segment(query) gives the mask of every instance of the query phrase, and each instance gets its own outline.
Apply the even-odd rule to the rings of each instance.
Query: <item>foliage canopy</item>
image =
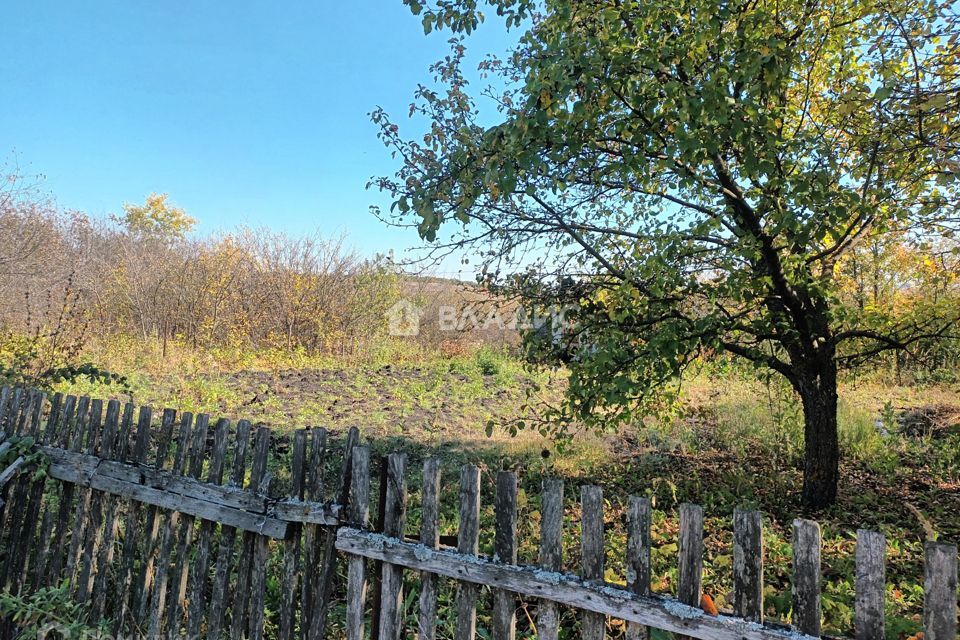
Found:
[[[393,195],[392,221],[416,226],[440,250],[480,245],[486,282],[538,304],[573,304],[577,323],[561,340],[533,340],[539,356],[571,356],[571,387],[563,416],[605,426],[633,418],[638,407],[700,353],[729,352],[785,375],[803,402],[807,426],[805,499],[811,504],[829,504],[837,493],[836,380],[838,369],[951,332],[958,311],[956,295],[898,316],[842,301],[845,261],[858,250],[896,234],[920,247],[932,241],[949,243],[957,223],[960,123],[960,24],[956,3],[921,0],[898,3],[844,0],[603,0],[598,2],[495,0],[488,5],[521,33],[509,57],[486,59],[480,70],[494,79],[481,95],[493,101],[500,117],[491,127],[465,77],[465,38],[484,18],[475,1],[406,2],[429,31],[439,27],[454,31],[451,55],[433,68],[440,88],[421,87],[411,109],[430,120],[422,140],[405,140],[386,112],[374,112],[383,140],[403,161],[397,176],[377,182]]]

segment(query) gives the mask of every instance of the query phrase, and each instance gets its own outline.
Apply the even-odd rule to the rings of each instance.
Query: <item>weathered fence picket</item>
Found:
[[[601,583],[604,576],[604,536],[603,513],[603,498],[601,488],[594,486],[584,486],[581,491],[582,526],[581,538],[582,576],[586,581]],[[601,640],[605,637],[606,621],[604,614],[585,610],[582,615],[581,634],[584,640]]]
[[[562,569],[562,541],[564,485],[562,481],[556,478],[544,478],[542,485],[541,527],[540,536],[539,563],[542,568],[550,572],[559,573]],[[556,602],[542,598],[539,603],[537,623],[541,638],[545,640],[556,640],[559,634],[559,610]]]
[[[479,553],[480,479],[480,472],[477,467],[470,465],[462,467],[460,481],[458,552],[468,557],[474,557]],[[478,587],[476,583],[468,581],[461,581],[458,586],[459,590],[456,615],[455,640],[472,640],[476,636]]]
[[[958,551],[956,545],[929,541],[925,545],[925,563],[924,640],[944,640],[957,638],[958,626],[957,621]]]
[[[702,508],[696,505],[682,503],[680,507],[679,562],[678,597],[680,602],[691,607],[700,608],[702,593],[703,553],[703,515]]]
[[[763,564],[762,517],[759,512],[736,509],[734,513],[734,540],[733,557],[734,579],[734,614],[747,620],[755,622],[763,622]]]
[[[651,569],[651,543],[650,539],[651,519],[651,504],[649,499],[631,496],[628,505],[627,527],[628,535],[626,567],[628,588],[634,593],[641,596],[646,596],[650,594]],[[634,623],[629,623],[627,629],[627,640],[646,640],[649,636],[648,629]]]
[[[223,627],[226,606],[228,598],[229,582],[237,528],[229,525],[220,525],[220,540],[213,578],[213,583],[208,614],[208,635],[213,638],[219,638]],[[244,419],[237,423],[235,438],[232,469],[228,486],[238,489],[242,487],[246,470],[246,460],[250,437],[250,423]]]
[[[431,549],[439,549],[439,521],[441,472],[439,459],[432,457],[424,462],[422,476],[421,521],[420,543]],[[437,577],[429,572],[420,572],[420,587],[418,629],[419,640],[436,640],[437,591]]]
[[[292,527],[290,534],[283,542],[283,564],[281,614],[279,633],[279,640],[292,640],[295,628],[296,596],[297,596],[301,549],[300,542],[301,525],[297,524]],[[289,495],[291,501],[302,501],[304,496],[304,476],[307,431],[298,429],[294,434],[291,458],[291,485]]]
[[[364,633],[364,614],[366,594],[365,559],[360,556],[350,556],[348,562],[346,624],[347,640],[362,640]],[[352,453],[352,463],[350,524],[360,530],[368,529],[369,524],[370,476],[369,478],[370,452],[366,446],[357,446]]]
[[[391,454],[388,459],[386,506],[384,528],[384,536],[403,539],[407,513],[406,456],[402,454]],[[379,634],[379,640],[397,640],[401,637],[402,625],[401,613],[403,580],[402,569],[385,562],[382,566],[381,591],[381,612]]]
[[[813,636],[819,636],[821,631],[821,602],[820,598],[821,564],[821,548],[820,527],[816,522],[797,519],[793,525],[793,625],[799,632]]]
[[[421,486],[408,486],[406,454],[387,454],[381,486],[383,530],[370,531],[371,453],[355,429],[346,434],[338,481],[324,502],[330,435],[323,429],[298,430],[288,439],[247,423],[219,419],[209,435],[208,416],[165,410],[155,427],[152,409],[56,394],[50,401],[36,390],[0,388],[0,454],[11,449],[19,436],[33,437],[33,449],[50,461],[46,476],[35,476],[25,462],[8,472],[9,481],[0,490],[0,584],[12,594],[68,582],[72,598],[88,603],[93,619],[113,619],[116,633],[145,632],[152,637],[263,638],[268,622],[282,640],[321,640],[333,598],[345,597],[343,628],[348,640],[364,640],[372,629],[377,640],[437,638],[437,601],[443,578],[456,587],[454,639],[473,640],[483,633],[496,640],[513,640],[521,623],[545,640],[556,640],[562,631],[589,640],[607,637],[608,618],[625,621],[627,639],[647,639],[652,628],[684,637],[730,640],[799,640],[820,635],[820,528],[814,521],[796,520],[793,527],[793,611],[790,628],[763,620],[763,522],[760,512],[737,509],[733,515],[733,612],[709,615],[703,611],[703,510],[696,505],[682,504],[679,515],[677,599],[651,593],[651,501],[631,496],[626,503],[625,587],[605,582],[605,501],[599,487],[580,487],[580,572],[564,573],[561,541],[566,509],[563,481],[545,477],[541,488],[538,566],[518,565],[518,477],[514,471],[495,472],[490,558],[480,555],[481,470],[468,464],[460,472],[457,537],[441,535],[441,473],[438,459],[424,460]],[[943,542],[925,544],[923,627],[926,640],[957,638],[957,547]],[[859,640],[884,637],[885,538],[876,532],[857,532],[854,636]],[[265,609],[271,551],[279,552],[279,612]],[[407,495],[419,493],[420,531],[407,532]],[[406,572],[419,576],[419,602],[413,605],[402,599]],[[346,557],[346,585],[335,586],[337,557]],[[292,441],[288,465],[272,452]],[[401,617],[403,607],[419,606],[415,622]],[[15,633],[9,621],[0,621],[0,639]],[[479,631],[477,611],[482,606],[490,627]],[[378,590],[368,608],[368,577]],[[379,576],[367,570],[379,563]]]
[[[513,565],[517,564],[517,502],[518,482],[516,473],[508,471],[502,471],[497,474],[496,483],[495,526],[495,559],[502,563]],[[494,592],[492,639],[497,640],[514,640],[516,632],[516,597],[514,593],[501,589]]]

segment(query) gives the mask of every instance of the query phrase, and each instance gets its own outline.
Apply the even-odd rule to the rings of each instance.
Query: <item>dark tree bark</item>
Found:
[[[796,389],[801,398],[804,415],[804,474],[802,494],[803,503],[810,508],[823,508],[831,505],[835,502],[838,490],[840,453],[839,449],[837,409],[838,402],[837,381],[837,370],[835,358],[831,355],[805,368],[795,382]]]

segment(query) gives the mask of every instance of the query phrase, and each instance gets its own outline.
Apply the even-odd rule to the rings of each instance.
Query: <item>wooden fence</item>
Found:
[[[734,611],[712,616],[702,609],[703,511],[696,505],[680,506],[678,598],[651,594],[651,503],[635,496],[628,503],[625,587],[604,582],[604,499],[599,487],[582,487],[580,495],[580,572],[565,572],[560,541],[566,502],[561,480],[543,480],[538,565],[517,564],[517,474],[507,471],[496,474],[494,556],[479,556],[481,497],[479,468],[466,465],[459,474],[458,535],[440,537],[440,464],[435,458],[424,461],[419,498],[420,532],[408,537],[408,467],[405,454],[387,455],[378,477],[379,496],[371,491],[371,454],[354,429],[337,442],[323,429],[298,430],[290,438],[240,420],[237,424],[165,409],[156,426],[151,409],[56,394],[50,401],[38,391],[3,388],[0,392],[0,459],[13,450],[19,454],[0,471],[0,587],[9,594],[30,593],[49,585],[66,584],[74,600],[87,604],[94,620],[111,620],[112,632],[150,637],[318,639],[328,637],[432,640],[437,637],[438,591],[449,580],[457,586],[454,639],[475,639],[482,588],[492,590],[489,638],[515,639],[519,601],[531,603],[534,613],[524,624],[540,638],[605,638],[610,617],[626,621],[626,638],[638,640],[656,628],[683,637],[740,640],[820,638],[820,530],[816,522],[796,520],[793,531],[793,610],[791,627],[764,621],[762,523],[758,511],[734,513],[733,559]],[[925,546],[925,640],[957,638],[957,547],[930,541]],[[884,537],[876,532],[859,531],[856,552],[856,639],[884,639]],[[575,636],[560,628],[563,608],[578,610]],[[403,597],[406,571],[418,582],[418,602]],[[277,610],[265,608],[269,577]],[[376,496],[377,518],[371,523],[370,504]],[[7,620],[2,633],[13,636],[16,628]],[[345,584],[337,560],[345,558]]]

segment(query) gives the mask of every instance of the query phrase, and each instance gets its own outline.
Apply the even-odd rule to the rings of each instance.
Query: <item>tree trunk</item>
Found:
[[[831,359],[826,363],[821,363],[817,370],[803,376],[796,387],[802,399],[805,426],[804,433],[805,457],[802,499],[805,505],[812,508],[823,508],[833,504],[837,496],[839,477],[839,452],[837,410],[838,399],[836,365]]]

